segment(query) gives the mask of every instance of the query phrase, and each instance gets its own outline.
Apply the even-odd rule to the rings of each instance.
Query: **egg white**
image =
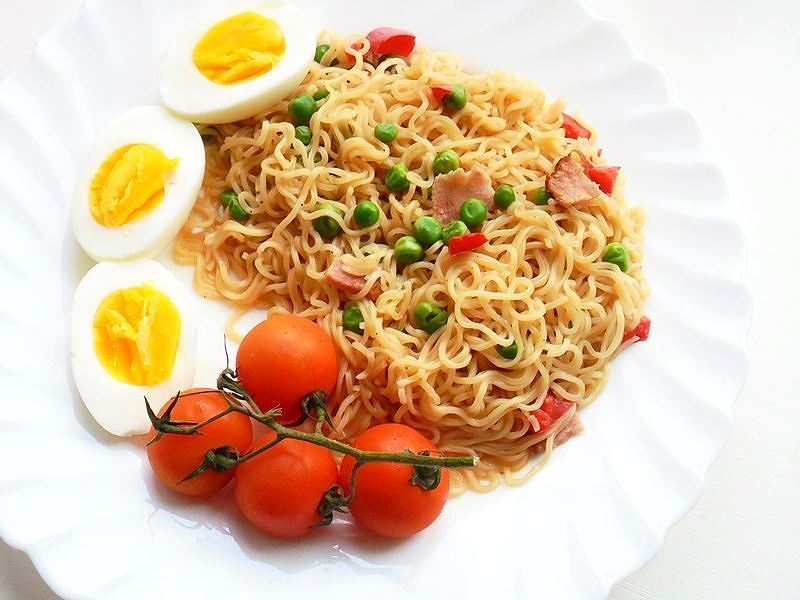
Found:
[[[103,129],[92,146],[77,180],[73,196],[72,223],[76,238],[87,254],[97,261],[155,257],[171,242],[186,220],[195,202],[202,183],[205,166],[205,152],[201,136],[193,124],[178,118],[160,106],[145,106],[128,111],[118,116]],[[154,209],[138,219],[120,227],[107,227],[97,222],[90,212],[89,193],[91,182],[98,170],[111,153],[123,146],[142,143],[157,147],[169,158],[179,158],[178,166],[167,174],[163,199]]]
[[[252,116],[287,96],[302,82],[308,72],[314,56],[317,36],[299,8],[276,0],[256,1],[239,1],[216,4],[200,15],[171,46],[162,62],[160,90],[164,104],[178,115],[197,123],[227,123]],[[217,84],[206,78],[193,63],[192,54],[195,46],[205,33],[216,23],[242,12],[255,12],[276,21],[283,32],[286,44],[285,54],[277,65],[267,73],[246,81],[229,85]]]
[[[154,411],[158,412],[177,391],[191,387],[194,375],[197,328],[197,302],[193,294],[164,266],[151,260],[138,260],[123,262],[103,262],[96,265],[86,273],[76,289],[73,301],[71,320],[71,364],[75,384],[85,405],[98,424],[114,435],[123,436],[146,433],[151,429],[144,402],[146,396]],[[181,318],[180,336],[172,373],[168,379],[156,386],[135,386],[118,380],[108,373],[98,359],[94,350],[94,318],[98,307],[108,294],[119,289],[149,284],[169,298],[175,306]]]

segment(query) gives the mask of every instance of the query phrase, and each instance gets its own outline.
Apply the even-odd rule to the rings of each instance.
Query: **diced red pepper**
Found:
[[[432,85],[430,89],[435,99],[440,103],[444,102],[444,98],[452,92],[452,86],[448,84],[443,84],[439,85]]]
[[[613,191],[620,167],[616,166],[590,166],[585,169],[586,175],[599,186],[602,191],[607,194],[611,194]]]
[[[533,415],[538,421],[540,428],[537,433],[541,433],[546,431],[564,415],[572,407],[573,403],[559,398],[553,392],[548,392],[542,406],[538,409],[533,411]]]
[[[477,232],[479,233],[470,233],[453,237],[448,242],[449,249],[451,254],[454,255],[473,250],[487,242],[487,238],[483,233]]]
[[[562,113],[563,128],[565,132],[566,137],[574,139],[582,138],[590,138],[591,132],[579,123],[572,117],[566,113]]]
[[[391,54],[400,56],[407,57],[414,51],[416,35],[408,31],[390,27],[379,27],[369,32],[366,37],[369,41],[371,51],[377,55],[382,56]]]
[[[625,333],[622,341],[624,342],[634,338],[638,341],[646,341],[649,337],[651,323],[651,319],[646,316],[642,316],[638,324],[631,330]]]

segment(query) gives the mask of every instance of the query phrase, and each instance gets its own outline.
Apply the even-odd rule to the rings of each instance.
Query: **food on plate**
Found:
[[[314,58],[316,33],[311,28],[302,12],[294,5],[276,0],[218,4],[198,16],[169,49],[162,64],[160,89],[164,104],[178,115],[198,123],[223,123],[249,117],[282,100],[304,79]]]
[[[161,107],[147,106],[126,111],[107,124],[97,137],[85,160],[74,189],[72,211],[72,223],[76,238],[87,254],[97,261],[155,257],[175,237],[191,210],[201,185],[204,173],[205,155],[201,136],[193,125],[176,117]]]
[[[167,432],[155,437],[147,447],[148,459],[155,474],[168,487],[178,493],[191,496],[208,496],[222,489],[233,479],[234,469],[222,470],[202,465],[208,451],[228,447],[233,448],[241,455],[249,449],[253,439],[253,428],[250,419],[242,413],[230,412],[198,428],[199,434],[185,435]],[[229,405],[220,391],[207,388],[192,388],[183,390],[164,407],[159,417],[172,419],[176,421],[201,424],[225,412]],[[199,467],[201,472],[195,474]]]
[[[109,432],[121,436],[146,433],[151,427],[142,397],[149,397],[153,410],[158,411],[179,390],[188,388],[193,382],[197,320],[195,297],[167,268],[156,262],[142,259],[124,262],[101,262],[90,269],[81,280],[74,294],[71,321],[71,364],[75,384],[85,405],[96,421]]]
[[[365,464],[354,470],[357,461],[351,456],[345,456],[342,462],[339,481],[345,494],[349,494],[353,483],[355,491],[353,500],[349,505],[349,510],[357,522],[373,532],[383,536],[401,538],[415,534],[427,527],[439,516],[447,500],[449,491],[449,472],[445,469],[419,473],[410,465],[385,462]],[[417,453],[426,452],[435,456],[438,452],[437,448],[417,431],[405,425],[394,423],[388,423],[372,427],[355,439],[353,446],[360,449],[381,452],[400,452],[407,450]]]

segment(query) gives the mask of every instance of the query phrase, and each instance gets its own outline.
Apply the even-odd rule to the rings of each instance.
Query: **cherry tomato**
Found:
[[[178,483],[200,465],[208,451],[219,447],[232,446],[244,453],[252,442],[253,432],[249,417],[240,413],[231,413],[201,428],[202,435],[198,434],[191,435],[167,433],[147,447],[148,459],[157,477],[167,486],[178,493],[193,496],[207,496],[219,491],[234,477],[234,470],[219,472],[209,468],[192,479]],[[206,420],[224,411],[229,406],[220,391],[206,388],[197,388],[182,391],[171,414],[171,420],[198,423]]]
[[[326,448],[299,440],[285,439],[274,446],[239,465],[235,482],[235,498],[244,516],[255,526],[267,533],[284,538],[299,537],[309,532],[311,527],[321,522],[323,517],[316,511],[325,491],[337,482],[338,470],[332,455]],[[276,434],[270,431],[253,444],[254,449],[275,439]]]
[[[362,525],[373,532],[384,536],[398,538],[410,536],[429,526],[441,513],[449,493],[449,472],[442,468],[440,484],[431,491],[410,482],[414,467],[407,465],[388,463],[368,463],[358,468],[355,480],[355,495],[350,507],[351,515]],[[376,426],[369,429],[355,440],[353,445],[358,449],[388,452],[413,451],[417,453],[426,450],[437,456],[436,447],[417,431],[405,425],[391,423]],[[346,493],[349,493],[351,474],[356,460],[346,455],[341,464],[339,481]]]
[[[253,328],[244,338],[239,348],[236,361],[239,380],[262,410],[280,407],[282,412],[279,421],[283,423],[294,423],[302,417],[301,400],[311,392],[324,391],[328,396],[334,391],[338,372],[336,349],[331,338],[319,325],[307,319],[291,315],[274,315]]]

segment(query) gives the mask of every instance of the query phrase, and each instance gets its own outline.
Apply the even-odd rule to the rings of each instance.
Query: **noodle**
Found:
[[[556,433],[568,425],[574,410],[543,434],[533,413],[542,406],[548,390],[582,408],[601,392],[626,328],[638,322],[648,289],[641,270],[643,212],[627,206],[620,189],[573,207],[538,206],[522,197],[540,187],[558,159],[576,149],[595,164],[603,164],[590,140],[566,138],[559,124],[563,102],[548,103],[537,85],[500,71],[490,75],[466,73],[457,55],[419,50],[407,61],[390,57],[374,67],[365,60],[369,43],[361,37],[343,38],[327,32],[328,58],[348,67],[314,65],[296,93],[312,93],[324,86],[331,92],[311,121],[314,137],[308,147],[295,138],[285,100],[253,119],[202,128],[207,150],[206,178],[200,196],[176,243],[175,260],[195,266],[195,286],[203,296],[225,299],[242,308],[265,307],[314,319],[330,333],[343,358],[331,409],[336,434],[349,439],[377,422],[398,421],[418,429],[446,452],[474,453],[482,458],[477,469],[453,474],[453,491],[493,489],[503,480],[514,485],[532,476],[551,455]],[[482,225],[489,242],[466,259],[441,252],[438,241],[422,261],[398,270],[391,247],[424,214],[430,214],[434,155],[445,148],[455,149],[465,170],[482,164],[494,185],[511,184],[521,198],[505,211],[498,211]],[[430,84],[461,83],[470,95],[466,109],[445,115],[427,92]],[[409,316],[414,306],[425,299],[448,309],[449,323],[431,335],[416,328]],[[346,295],[323,278],[335,258],[368,281],[361,293]],[[332,240],[323,239],[312,226],[321,202],[338,202],[345,216],[334,216],[344,232]],[[351,225],[353,207],[364,198],[375,201],[384,213],[377,228],[363,230]],[[410,190],[401,194],[388,193],[382,181],[387,169],[401,160],[409,168]],[[217,198],[232,187],[252,214],[245,223],[227,219]],[[602,260],[604,248],[611,240],[623,242],[631,254],[631,266],[625,273]],[[365,318],[363,335],[342,329],[341,314],[347,300],[357,303]],[[374,140],[374,125],[389,121],[399,126],[397,141],[387,145]],[[512,362],[500,357],[495,347],[516,341],[522,350]],[[383,291],[374,303],[365,296],[373,285]],[[531,457],[542,451],[542,458],[525,471]]]

